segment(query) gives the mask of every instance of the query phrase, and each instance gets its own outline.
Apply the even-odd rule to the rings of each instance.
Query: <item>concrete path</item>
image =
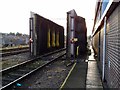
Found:
[[[86,86],[87,90],[89,88],[93,89],[92,88],[100,89],[98,88],[103,89],[102,83],[100,78],[100,74],[97,66],[97,62],[94,57],[94,53],[92,47],[90,47],[91,51],[91,54],[88,59],[88,66],[87,75]]]
[[[83,89],[84,88],[86,90],[86,89],[89,90],[89,89],[93,90],[93,88],[96,90],[100,90],[98,89],[102,90],[103,88],[102,83],[100,78],[100,74],[97,66],[97,62],[94,57],[94,53],[91,47],[90,46],[91,51],[91,55],[89,57],[87,56],[84,57],[83,55],[81,58],[77,59],[77,61],[78,62],[74,63],[73,67],[69,73],[63,84],[62,84],[60,89],[73,88],[79,88]]]
[[[61,88],[61,89],[70,88],[85,88],[86,86],[85,82],[86,84],[87,67],[87,63],[85,62],[80,62],[78,63],[74,63],[73,67],[70,72],[68,76],[64,82]]]

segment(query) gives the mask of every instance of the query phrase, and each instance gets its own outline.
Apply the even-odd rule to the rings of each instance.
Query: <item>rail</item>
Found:
[[[27,52],[29,51],[29,50],[28,46],[27,48],[23,48],[19,49],[20,48],[15,49],[5,50],[5,51],[0,53],[1,56],[3,57],[7,56],[14,55]]]
[[[39,69],[40,69],[51,63],[62,56],[66,54],[65,49],[60,49],[62,50],[58,50],[55,52],[44,55],[40,57],[35,58],[31,60],[29,60],[20,64],[18,64],[14,66],[0,71],[0,74],[1,72],[3,76],[2,79],[2,85],[1,89],[4,89],[8,87],[18,81],[26,77]],[[45,58],[43,57],[48,57],[48,60],[42,60],[42,58]]]

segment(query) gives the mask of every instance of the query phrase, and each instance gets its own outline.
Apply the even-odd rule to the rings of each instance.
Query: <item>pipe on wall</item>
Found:
[[[102,69],[102,81],[104,81],[105,77],[105,65],[106,53],[106,24],[107,20],[105,16],[104,21],[104,28],[103,41],[103,56]]]

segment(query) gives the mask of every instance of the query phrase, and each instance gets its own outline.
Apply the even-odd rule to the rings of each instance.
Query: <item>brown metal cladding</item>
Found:
[[[36,49],[36,53],[37,55],[41,55],[45,53],[47,53],[51,51],[55,51],[53,50],[64,48],[64,28],[61,26],[41,16],[37,14],[35,14],[35,19],[36,17],[35,22],[35,31],[37,35],[36,34],[37,38],[36,47],[37,47]],[[59,32],[59,36],[58,40],[59,38],[58,42],[59,40],[59,46],[56,46],[56,38],[58,31]],[[48,39],[50,40],[49,42],[49,46],[48,43]],[[50,32],[48,36],[48,34],[49,30]],[[34,41],[33,44],[34,46]]]
[[[96,53],[98,57],[99,51],[99,32],[97,32],[93,38],[92,43],[93,41],[93,48],[95,52],[95,55]]]
[[[84,54],[86,52],[87,48],[87,31],[85,19],[79,16],[75,16],[75,22],[74,20],[75,24],[75,38],[78,38],[78,40],[79,41],[75,42],[75,53],[78,45],[79,47],[79,54]]]

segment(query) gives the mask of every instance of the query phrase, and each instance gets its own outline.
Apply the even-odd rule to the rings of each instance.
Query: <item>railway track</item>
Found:
[[[39,69],[40,69],[51,63],[56,60],[56,59],[61,57],[62,56],[66,54],[66,53],[65,49],[60,49],[62,50],[59,50],[55,52],[40,56],[40,57],[35,58],[31,60],[29,60],[20,64],[14,66],[0,71],[0,72],[2,75],[1,79],[2,81],[1,90],[3,90],[7,88],[16,82],[26,77],[31,74],[32,74]]]
[[[23,48],[19,48],[11,49],[1,50],[0,53],[1,51],[0,56],[2,56],[3,57],[13,55],[17,54],[24,53],[29,51],[29,47],[25,47]]]

